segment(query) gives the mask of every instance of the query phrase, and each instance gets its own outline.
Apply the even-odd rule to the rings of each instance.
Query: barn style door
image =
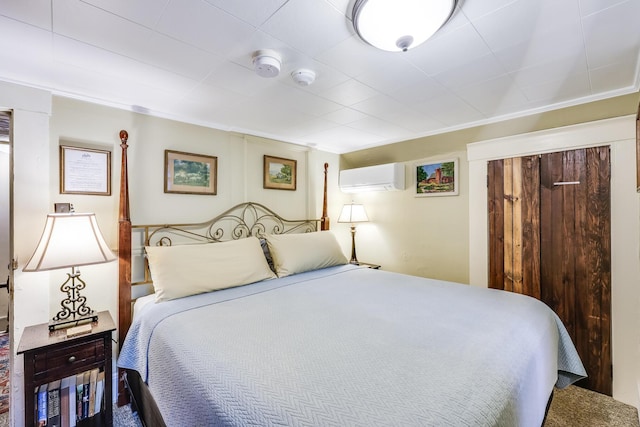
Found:
[[[488,164],[489,228],[489,287],[526,294],[544,301],[555,311],[564,323],[575,344],[589,376],[578,384],[589,389],[612,395],[610,298],[611,294],[610,259],[610,177],[609,146],[493,161]]]

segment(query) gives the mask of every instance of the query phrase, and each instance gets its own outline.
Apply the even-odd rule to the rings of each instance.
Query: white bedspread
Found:
[[[553,385],[564,387],[587,374],[559,318],[543,302],[517,294],[351,266],[340,266],[157,304],[149,304],[137,313],[118,360],[118,366],[138,370],[147,382],[168,426],[229,426],[540,426]]]

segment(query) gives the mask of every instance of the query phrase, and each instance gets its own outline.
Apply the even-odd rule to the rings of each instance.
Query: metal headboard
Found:
[[[214,218],[201,223],[187,224],[137,225],[132,225],[134,252],[138,252],[136,258],[143,257],[143,246],[170,246],[176,244],[213,243],[240,239],[254,236],[259,238],[267,234],[280,234],[314,232],[319,229],[321,219],[288,220],[280,216],[262,204],[251,202],[246,202],[235,206]],[[144,280],[131,283],[136,284],[150,283],[151,280],[145,259]],[[134,247],[138,245],[138,251]]]

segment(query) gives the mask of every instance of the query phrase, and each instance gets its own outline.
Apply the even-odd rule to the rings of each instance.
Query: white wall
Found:
[[[343,194],[341,199],[345,204],[353,200],[357,203],[363,203],[371,222],[357,224],[356,233],[356,244],[358,261],[381,264],[383,269],[408,274],[463,283],[468,283],[468,197],[466,152],[450,152],[405,163],[405,191],[390,191],[357,193],[352,195]],[[457,158],[459,163],[459,191],[458,196],[415,197],[415,167],[420,163],[447,160]],[[338,224],[343,233],[349,233],[349,224]]]
[[[538,153],[554,152],[592,146],[611,145],[611,181],[612,263],[611,267],[612,281],[612,342],[613,364],[613,398],[639,408],[640,360],[640,321],[638,314],[640,306],[640,198],[636,192],[635,137],[635,117],[629,116],[476,143],[468,145],[469,175],[469,211],[474,213],[469,216],[469,242],[470,284],[487,287],[488,271],[487,189],[486,185],[487,161],[495,159],[522,156]]]

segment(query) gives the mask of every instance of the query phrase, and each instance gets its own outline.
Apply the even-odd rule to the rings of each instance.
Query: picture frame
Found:
[[[57,213],[69,213],[74,212],[73,204],[69,203],[54,203],[54,212]]]
[[[217,157],[208,155],[190,153],[181,151],[165,150],[164,179],[164,193],[208,195],[217,195]]]
[[[96,195],[111,196],[111,151],[62,145],[60,147],[60,194]]]
[[[453,158],[455,159],[420,161],[414,165],[414,189],[416,197],[451,196],[458,195],[459,187],[459,179],[458,158]]]
[[[268,155],[264,155],[263,174],[263,189],[274,189],[295,191],[297,184],[297,161],[293,159],[287,159]]]

